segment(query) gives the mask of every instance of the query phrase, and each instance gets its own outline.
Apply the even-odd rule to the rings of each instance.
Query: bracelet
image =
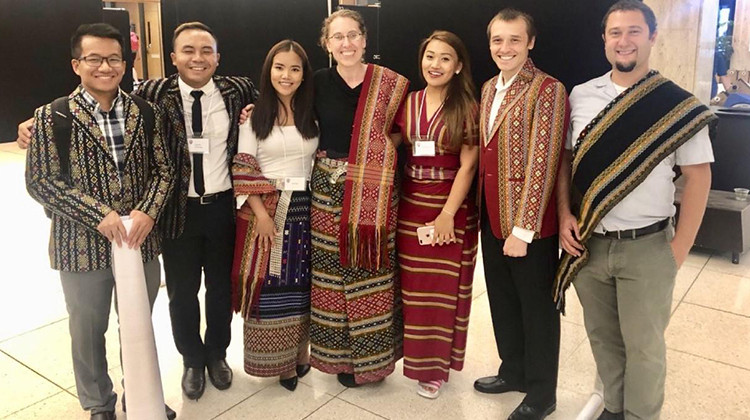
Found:
[[[443,208],[441,211],[443,213],[445,213],[451,216],[451,217],[455,217],[455,213],[452,213]]]

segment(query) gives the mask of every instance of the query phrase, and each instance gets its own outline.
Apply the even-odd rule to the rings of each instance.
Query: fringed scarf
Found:
[[[397,216],[391,207],[391,196],[394,186],[396,159],[396,150],[389,137],[394,120],[407,91],[408,79],[384,67],[370,64],[367,69],[354,120],[346,178],[339,241],[341,265],[375,270],[390,265],[387,255],[388,227],[396,225],[391,221]]]
[[[239,312],[247,319],[252,316],[253,311],[258,305],[261,287],[267,273],[271,250],[259,248],[253,238],[253,234],[256,222],[256,218],[249,204],[247,202],[237,211],[236,230],[236,238],[232,271],[232,306],[234,311]],[[280,195],[273,182],[264,177],[256,160],[253,156],[246,153],[239,153],[234,157],[232,169],[232,180],[235,197],[243,195],[260,195],[266,209],[270,217],[274,219]]]
[[[580,201],[578,223],[584,250],[579,258],[564,253],[555,279],[554,298],[560,308],[564,308],[564,292],[590,257],[586,243],[603,217],[626,196],[638,186],[659,163],[716,118],[698,99],[655,71],[651,71],[645,77],[618,96],[601,111],[582,131],[576,144],[572,166],[572,190],[574,201]]]

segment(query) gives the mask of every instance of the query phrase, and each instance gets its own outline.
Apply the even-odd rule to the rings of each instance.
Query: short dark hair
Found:
[[[501,10],[492,18],[487,27],[487,37],[490,38],[490,30],[493,23],[499,21],[509,22],[520,18],[525,21],[526,24],[529,41],[537,36],[537,32],[533,17],[528,13],[512,8],[506,8]]]
[[[118,29],[107,23],[92,23],[90,24],[83,24],[79,26],[73,34],[70,41],[71,52],[71,56],[74,60],[80,58],[81,52],[81,41],[84,36],[91,36],[101,38],[107,38],[116,40],[120,46],[122,55],[124,51],[124,38]]]
[[[218,38],[210,27],[202,22],[195,21],[191,22],[184,23],[180,25],[174,30],[172,40],[172,45],[174,50],[176,40],[179,35],[183,32],[187,30],[198,30],[206,32],[210,34],[213,38],[216,44],[218,50]]]
[[[646,22],[649,28],[649,36],[653,35],[657,29],[657,19],[652,9],[641,0],[620,0],[609,8],[607,12],[604,16],[601,25],[602,34],[606,32],[606,27],[609,16],[614,12],[621,11],[640,11],[643,15]]]

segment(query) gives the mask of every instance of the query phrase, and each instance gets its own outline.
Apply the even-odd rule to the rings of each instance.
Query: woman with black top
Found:
[[[408,80],[387,68],[362,62],[367,41],[365,24],[360,14],[351,10],[339,10],[324,20],[320,43],[336,62],[334,67],[319,70],[314,74],[315,108],[320,129],[320,141],[316,164],[313,170],[311,223],[312,237],[311,364],[321,371],[338,375],[339,382],[348,387],[381,380],[393,371],[396,360],[401,357],[402,329],[395,249],[395,237],[398,196],[394,182],[396,151],[388,136],[408,86]]]

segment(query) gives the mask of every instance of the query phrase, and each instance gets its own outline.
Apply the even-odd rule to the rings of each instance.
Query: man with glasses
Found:
[[[247,77],[215,76],[220,57],[214,32],[202,22],[189,22],[180,25],[174,30],[172,60],[179,73],[166,78],[146,80],[134,94],[155,104],[165,115],[162,125],[167,152],[177,171],[175,187],[169,195],[159,227],[164,247],[164,267],[170,303],[170,314],[176,347],[183,357],[184,369],[181,384],[184,393],[189,399],[198,400],[204,393],[206,369],[213,386],[222,391],[232,386],[233,372],[224,359],[231,337],[231,275],[235,231],[230,174],[231,162],[237,151],[239,128],[237,123],[242,107],[253,102],[257,95],[254,85]],[[202,338],[200,331],[200,305],[197,297],[203,273],[205,280],[206,331]],[[34,119],[19,124],[17,144],[24,150],[31,142],[31,125]]]
[[[74,373],[79,400],[84,410],[91,411],[91,419],[113,419],[117,396],[108,373],[104,335],[107,330],[114,283],[112,268],[112,242],[141,250],[149,301],[152,306],[160,284],[159,237],[153,229],[172,188],[172,170],[159,125],[160,118],[144,100],[134,98],[118,89],[126,66],[122,58],[123,36],[109,24],[82,24],[71,37],[72,69],[81,79],[80,85],[70,96],[36,109],[32,142],[27,157],[26,180],[28,193],[50,211],[52,221],[50,255],[52,269],[59,270],[69,318]],[[69,125],[68,138],[61,138],[58,114],[66,117]],[[126,215],[132,219],[131,231],[127,233],[120,218]],[[174,418],[174,412],[167,408],[169,418]]]

